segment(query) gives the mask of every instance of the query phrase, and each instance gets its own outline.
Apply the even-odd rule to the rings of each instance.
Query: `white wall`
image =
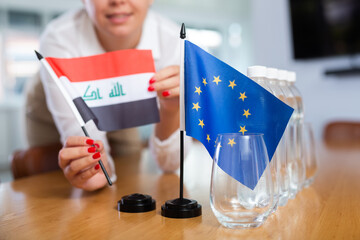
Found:
[[[242,72],[246,72],[246,68],[252,61],[253,51],[251,36],[252,34],[251,22],[251,0],[195,0],[156,0],[152,8],[161,14],[179,23],[185,23],[185,25],[202,29],[214,29],[219,31],[223,37],[223,43],[219,52],[214,53],[215,56],[235,68]],[[241,44],[237,47],[231,47],[228,42],[229,40],[229,28],[232,23],[239,24],[241,27]]]
[[[321,137],[324,125],[328,122],[334,120],[353,120],[360,121],[360,75],[349,77],[329,77],[324,74],[325,70],[333,68],[346,67],[350,66],[348,57],[338,57],[323,59],[300,61],[295,61],[292,57],[291,21],[289,10],[288,0],[252,0],[252,20],[254,55],[254,64],[276,67],[296,71],[298,76],[297,85],[303,96],[305,107],[305,118],[309,121],[313,123],[317,137]],[[357,61],[359,63],[359,55]]]

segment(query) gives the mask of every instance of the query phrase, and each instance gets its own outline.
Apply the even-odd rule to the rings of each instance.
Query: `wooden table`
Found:
[[[210,208],[209,201],[209,193],[210,175],[212,162],[202,146],[196,144],[185,164],[185,184],[184,195],[200,202],[203,208],[203,216],[191,219],[173,219],[161,217],[160,206],[167,200],[178,197],[178,189],[179,179],[178,174],[162,174],[149,158],[147,150],[141,154],[116,160],[118,182],[112,187],[108,187],[97,192],[89,193],[70,187],[60,171],[35,176],[0,185],[0,239],[360,239],[360,148],[342,148],[318,146],[320,159],[320,172],[314,183],[308,188],[301,191],[294,200],[290,200],[285,207],[281,207],[261,227],[254,229],[238,230],[226,229],[218,223]],[[117,202],[122,196],[136,192],[149,194],[158,201],[156,211],[145,213],[121,213],[116,210]]]

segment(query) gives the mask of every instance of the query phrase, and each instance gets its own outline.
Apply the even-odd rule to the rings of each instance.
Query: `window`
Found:
[[[194,43],[206,51],[210,53],[212,53],[216,52],[219,47],[220,49],[223,40],[222,36],[220,32],[216,30],[205,29],[199,29],[188,27],[186,29],[187,32],[187,36],[188,40]]]

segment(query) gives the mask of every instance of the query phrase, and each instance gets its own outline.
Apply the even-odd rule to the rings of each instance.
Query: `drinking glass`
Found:
[[[210,193],[210,202],[211,208],[220,223],[224,226],[230,228],[246,228],[257,227],[263,224],[273,209],[274,193],[272,178],[269,166],[269,161],[267,151],[262,134],[252,134],[244,135],[240,133],[228,133],[226,134],[219,134],[217,138],[212,171]]]
[[[306,174],[306,178],[304,183],[304,187],[307,187],[313,182],[316,175],[318,169],[318,165],[317,158],[315,141],[312,127],[311,123],[305,122],[303,125],[302,129],[303,135],[303,156],[305,167]]]

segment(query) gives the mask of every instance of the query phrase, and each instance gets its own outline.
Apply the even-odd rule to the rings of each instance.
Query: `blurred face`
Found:
[[[146,16],[149,6],[152,4],[153,0],[82,0],[84,4],[86,10],[89,16],[96,27],[97,33],[101,37],[107,37],[105,38],[114,37],[125,37],[141,33],[142,25]]]

